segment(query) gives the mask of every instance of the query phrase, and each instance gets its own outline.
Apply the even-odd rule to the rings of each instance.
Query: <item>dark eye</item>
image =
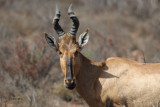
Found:
[[[62,55],[62,53],[63,52],[59,51],[59,55]]]
[[[78,51],[76,51],[75,54],[76,56],[78,53]]]

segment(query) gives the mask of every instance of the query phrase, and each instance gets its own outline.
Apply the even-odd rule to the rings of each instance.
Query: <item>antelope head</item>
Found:
[[[56,7],[56,11],[55,16],[53,20],[53,25],[55,30],[59,36],[59,42],[56,42],[56,39],[52,36],[51,36],[46,33],[45,32],[45,37],[47,42],[52,48],[56,50],[60,58],[60,63],[62,71],[64,75],[64,83],[66,87],[66,88],[70,89],[74,89],[76,86],[76,77],[79,73],[80,63],[80,59],[79,54],[80,56],[80,51],[85,44],[87,43],[89,38],[88,29],[83,33],[79,36],[79,40],[77,42],[76,39],[76,34],[79,27],[79,21],[78,19],[72,10],[72,4],[71,4],[68,10],[68,15],[69,15],[71,20],[73,21],[73,25],[68,33],[65,33],[63,29],[61,27],[58,22],[59,22],[60,18],[60,12],[57,6]]]

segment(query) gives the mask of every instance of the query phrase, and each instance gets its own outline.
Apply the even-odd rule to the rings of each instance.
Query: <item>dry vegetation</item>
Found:
[[[59,4],[62,15],[60,22],[65,31],[69,30],[72,24],[67,14],[67,9],[70,3],[74,3],[74,9],[80,21],[80,27],[77,36],[87,28],[90,28],[90,40],[88,44],[82,52],[84,54],[91,59],[99,61],[104,61],[106,58],[114,56],[125,57],[133,59],[144,63],[144,56],[145,58],[145,62],[160,62],[160,1],[158,0],[86,0],[17,0],[0,0],[0,107],[63,107],[80,107],[87,106],[78,94],[74,91],[67,90],[63,85],[63,76],[60,68],[58,55],[50,48],[49,48],[44,39],[44,32],[48,32],[58,38],[56,33],[52,28],[51,22],[55,11],[55,4]]]

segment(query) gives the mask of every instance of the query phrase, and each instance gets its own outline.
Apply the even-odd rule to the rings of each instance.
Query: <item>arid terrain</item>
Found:
[[[58,36],[54,30],[52,24],[52,20],[54,16],[56,3],[59,7],[61,12],[61,17],[60,24],[66,32],[71,28],[72,22],[69,18],[67,11],[70,4],[73,3],[73,9],[80,22],[80,26],[77,35],[77,39],[83,31],[85,31],[88,27],[90,31],[90,37],[89,42],[82,51],[83,54],[89,58],[96,61],[104,61],[109,57],[124,57],[145,63],[154,62],[160,62],[160,0],[0,0],[0,107],[88,107],[84,100],[78,95],[75,90],[71,91],[65,88],[63,84],[63,74],[62,74],[57,53],[51,48],[47,44],[44,37],[44,32],[46,32],[58,39]]]

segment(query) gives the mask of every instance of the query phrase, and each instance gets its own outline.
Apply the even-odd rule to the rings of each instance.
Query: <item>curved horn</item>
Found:
[[[59,22],[60,18],[60,12],[57,5],[56,6],[56,11],[54,19],[53,17],[53,22],[52,23],[54,28],[59,36],[63,36],[65,33],[61,27],[58,22]]]
[[[71,34],[75,36],[77,31],[79,27],[79,21],[75,14],[74,13],[72,9],[72,3],[69,7],[68,11],[68,15],[69,15],[73,22],[73,25],[69,32]]]

